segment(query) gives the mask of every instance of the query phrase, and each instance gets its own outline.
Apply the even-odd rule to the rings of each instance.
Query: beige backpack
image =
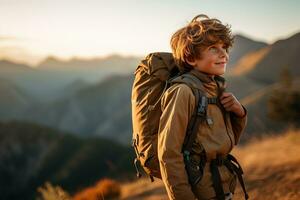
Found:
[[[161,178],[160,170],[157,153],[158,131],[160,117],[162,113],[160,105],[163,94],[170,85],[176,83],[185,83],[191,88],[196,98],[196,105],[198,105],[189,123],[183,148],[183,152],[189,152],[191,145],[195,138],[195,134],[191,134],[198,124],[196,118],[201,119],[206,119],[206,111],[208,103],[214,103],[216,99],[214,98],[207,98],[203,89],[202,82],[194,76],[188,73],[181,74],[175,64],[171,53],[151,53],[139,64],[135,72],[135,77],[132,89],[132,98],[131,96],[132,106],[133,138],[132,143],[137,156],[135,159],[134,164],[137,171],[137,176],[140,178],[141,174],[138,169],[137,164],[139,161],[145,172],[150,176],[150,177],[153,182],[153,177]],[[200,115],[200,117],[194,117]]]

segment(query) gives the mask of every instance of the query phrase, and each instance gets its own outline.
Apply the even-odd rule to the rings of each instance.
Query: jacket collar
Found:
[[[189,72],[192,74],[202,81],[202,82],[207,83],[218,81],[221,81],[223,84],[225,81],[225,79],[221,76],[216,75],[214,76],[208,74],[197,70],[195,69],[193,69]]]

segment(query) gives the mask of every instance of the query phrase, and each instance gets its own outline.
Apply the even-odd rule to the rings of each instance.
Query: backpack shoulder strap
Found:
[[[195,90],[194,92],[196,104],[195,103],[195,108],[191,118],[188,124],[188,126],[186,132],[186,136],[183,144],[182,151],[184,154],[189,155],[192,149],[192,145],[196,138],[198,128],[202,120],[203,121],[204,121],[206,117],[207,103],[207,98],[202,92],[202,95],[200,90]]]
[[[195,97],[195,108],[187,127],[186,136],[183,144],[182,151],[185,155],[190,153],[192,149],[192,145],[196,138],[198,128],[201,122],[205,121],[206,120],[206,116],[207,108],[208,104],[217,104],[217,97],[208,98],[206,93],[202,82],[198,78],[193,75],[189,73],[185,73],[171,80],[170,81],[171,84],[177,83],[181,83],[186,84],[190,87]]]

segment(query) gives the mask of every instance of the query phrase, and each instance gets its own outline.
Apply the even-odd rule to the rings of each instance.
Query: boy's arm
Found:
[[[162,100],[162,114],[160,120],[160,125],[158,135],[158,155],[162,177],[162,179],[166,188],[169,198],[179,200],[196,199],[191,189],[191,187],[188,181],[188,177],[185,168],[183,156],[181,151],[186,133],[186,129],[194,109],[195,105],[195,98],[190,88],[184,84],[180,84],[167,90]]]
[[[232,126],[232,128],[235,138],[235,144],[237,144],[240,139],[241,135],[243,132],[246,126],[247,122],[247,112],[246,108],[242,105],[242,109],[243,108],[245,113],[244,116],[237,116],[234,112],[230,112],[230,118]]]

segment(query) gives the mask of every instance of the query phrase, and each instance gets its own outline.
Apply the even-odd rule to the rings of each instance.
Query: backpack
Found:
[[[152,182],[154,177],[162,179],[161,178],[159,163],[157,154],[158,130],[160,117],[162,113],[160,106],[161,104],[161,99],[164,93],[169,86],[176,83],[185,83],[191,88],[196,99],[196,108],[188,126],[186,136],[184,143],[183,152],[187,153],[190,152],[191,147],[196,135],[195,133],[191,133],[198,128],[194,127],[200,123],[196,122],[205,119],[206,115],[207,104],[212,103],[216,103],[216,98],[207,98],[200,80],[194,76],[188,73],[180,73],[175,63],[171,53],[157,53],[150,53],[138,66],[135,72],[135,77],[132,89],[131,104],[132,102],[132,123],[133,127],[132,144],[133,147],[137,156],[134,161],[134,165],[136,169],[138,178],[141,176],[137,165],[138,161],[143,168],[150,177]]]

